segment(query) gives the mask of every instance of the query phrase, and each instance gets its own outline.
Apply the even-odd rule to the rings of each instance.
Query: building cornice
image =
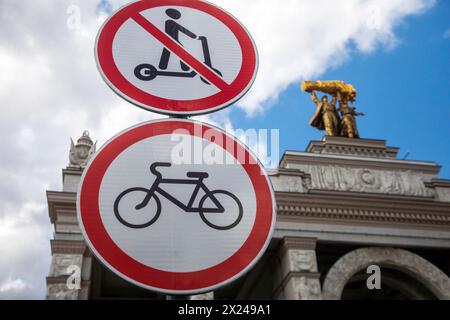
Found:
[[[77,197],[76,193],[68,192],[47,191],[47,198],[49,214],[50,219],[52,224],[56,223],[58,213],[76,214],[76,197]]]
[[[85,242],[84,241],[62,240],[51,240],[51,249],[52,255],[57,254],[72,254],[85,255],[87,247]]]
[[[409,197],[369,195],[365,194],[350,194],[342,192],[312,192],[304,194],[276,192],[277,204],[277,216],[280,221],[307,222],[333,224],[343,224],[367,226],[400,227],[419,229],[437,229],[450,231],[450,203],[442,203],[427,199],[418,199]]]
[[[359,168],[363,168],[383,170],[396,170],[411,171],[434,175],[438,175],[442,167],[433,162],[411,161],[392,159],[372,158],[368,158],[353,156],[334,155],[326,154],[315,154],[303,152],[298,152],[286,151],[280,163],[280,168],[293,168],[293,165],[299,165],[303,166],[307,165],[326,166],[332,165]]]
[[[427,183],[427,186],[434,188],[438,187],[439,188],[450,188],[450,180],[444,179],[432,179],[431,181]]]

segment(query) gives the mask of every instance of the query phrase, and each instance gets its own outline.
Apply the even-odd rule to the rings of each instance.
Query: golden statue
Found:
[[[356,112],[356,108],[349,106],[349,102],[346,97],[341,97],[339,92],[338,94],[339,100],[339,111],[341,114],[341,130],[340,134],[342,137],[353,138],[359,138],[359,133],[358,131],[355,116],[363,116],[366,114],[362,113]]]
[[[339,92],[342,98],[346,98],[348,101],[353,102],[355,101],[357,93],[356,89],[350,84],[346,84],[345,82],[341,81],[334,80],[332,81],[302,81],[302,90],[306,92],[318,91],[329,94],[336,94]]]
[[[319,129],[320,130],[325,130],[328,136],[335,136],[339,135],[339,120],[336,108],[336,95],[333,95],[332,101],[328,103],[328,98],[325,94],[320,101],[318,98],[313,90],[310,95],[317,106],[317,109],[314,115],[310,121],[310,125]]]
[[[355,117],[364,115],[365,114],[356,112],[354,107],[348,104],[356,100],[357,91],[353,86],[342,81],[304,81],[302,84],[302,90],[311,93],[311,97],[317,106],[317,110],[310,121],[310,125],[321,130],[325,130],[328,136],[339,136],[351,138],[359,138]],[[326,94],[320,101],[317,97],[315,91],[319,91],[333,96],[332,100],[329,104]],[[339,109],[336,111],[336,101],[339,100]],[[337,111],[341,112],[339,116]]]

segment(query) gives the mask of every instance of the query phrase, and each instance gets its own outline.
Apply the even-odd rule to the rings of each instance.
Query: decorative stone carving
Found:
[[[63,277],[63,279],[68,279],[67,277],[72,276],[74,271],[74,267],[82,269],[83,257],[82,255],[66,254],[54,254],[52,258],[52,262],[49,276],[53,278]],[[80,290],[69,288],[66,282],[67,281],[62,279],[63,283],[49,283],[48,286],[47,299],[54,300],[76,300],[80,298],[79,296]]]
[[[66,284],[49,284],[48,286],[47,299],[50,300],[77,300],[79,290],[69,290]]]
[[[437,186],[436,191],[439,201],[444,202],[450,202],[450,188],[444,188],[438,187]]]
[[[321,292],[320,284],[318,279],[305,277],[301,277],[293,279],[295,282],[294,286],[299,295],[299,299],[304,300],[318,300],[322,299]]]
[[[311,238],[301,238],[285,237],[282,242],[278,254],[280,264],[274,275],[275,291],[274,297],[291,300],[316,300],[321,299],[321,289],[319,279],[318,267],[315,250],[316,240]]]
[[[300,176],[290,176],[283,175],[275,177],[271,177],[271,179],[273,186],[276,191],[283,192],[304,192],[302,177]]]
[[[432,189],[426,188],[421,176],[410,171],[392,171],[357,168],[351,168],[335,166],[306,166],[305,171],[311,175],[311,189],[357,192],[377,193],[398,195],[424,197],[433,197],[434,193]]]
[[[78,266],[81,271],[82,263],[82,255],[59,254],[53,255],[51,268],[50,275],[51,277],[68,276],[72,274],[68,270],[70,266]]]
[[[303,192],[306,192],[312,188],[311,174],[305,174],[305,176],[302,180]]]
[[[84,168],[92,156],[96,151],[96,143],[94,144],[89,135],[89,131],[85,131],[82,136],[78,140],[76,146],[71,138],[71,146],[70,150],[69,157],[70,162],[68,168]]]
[[[296,177],[292,176],[294,177],[287,177],[285,183],[287,193],[288,192],[303,192],[303,188],[302,181],[301,177]]]
[[[288,250],[289,259],[290,263],[290,270],[298,272],[317,272],[317,265],[315,251],[311,250]]]
[[[440,299],[450,299],[450,280],[448,276],[433,264],[419,256],[403,249],[385,248],[378,248],[373,247],[358,249],[346,254],[337,261],[329,271],[324,281],[322,294],[324,299],[337,300],[341,298],[344,287],[353,275],[373,264],[381,266],[387,266],[406,273],[421,281],[424,285]]]

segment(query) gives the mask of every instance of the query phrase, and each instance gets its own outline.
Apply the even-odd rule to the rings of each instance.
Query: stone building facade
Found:
[[[242,278],[217,291],[190,298],[200,299],[450,299],[450,180],[439,179],[440,167],[433,162],[398,160],[398,148],[387,147],[383,140],[355,139],[325,137],[320,141],[311,141],[305,152],[285,151],[278,169],[270,171],[270,177],[276,193],[277,207],[277,220],[275,233],[268,250],[258,264]],[[47,299],[114,299],[118,298],[167,299],[162,295],[149,292],[124,281],[101,265],[86,245],[79,229],[76,214],[76,190],[87,159],[95,150],[95,146],[86,133],[82,141],[72,147],[71,156],[84,147],[77,157],[71,157],[71,165],[63,171],[63,191],[47,191],[50,220],[55,230],[51,244],[52,262],[47,282]],[[379,267],[381,289],[368,289],[369,266]]]

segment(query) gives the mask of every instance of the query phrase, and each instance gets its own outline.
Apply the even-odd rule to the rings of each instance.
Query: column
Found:
[[[320,274],[318,270],[316,254],[316,239],[307,238],[285,237],[281,242],[276,257],[277,270],[275,275],[274,292],[274,298],[278,299],[293,300],[321,300]]]
[[[88,299],[89,294],[91,270],[91,257],[84,243],[80,241],[63,241],[53,240],[51,244],[52,248],[52,261],[49,275],[47,278],[47,294],[46,299],[53,300],[84,300]]]

